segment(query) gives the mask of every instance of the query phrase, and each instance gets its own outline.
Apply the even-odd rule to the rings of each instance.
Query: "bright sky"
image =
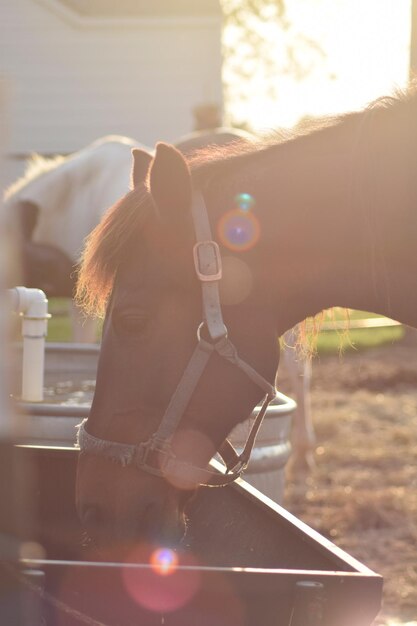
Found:
[[[406,87],[408,76],[411,17],[411,0],[287,0],[287,15],[293,25],[292,34],[304,34],[318,43],[324,52],[325,56],[301,46],[298,54],[307,62],[313,61],[313,68],[308,77],[300,81],[285,75],[277,75],[274,80],[279,87],[277,101],[265,100],[263,77],[258,76],[249,87],[250,99],[248,103],[229,103],[236,119],[249,119],[254,128],[267,129],[282,126],[290,127],[306,114],[319,115],[343,112],[359,108],[376,98],[390,93],[397,87]],[[275,37],[277,58],[282,58],[282,34],[278,30]]]

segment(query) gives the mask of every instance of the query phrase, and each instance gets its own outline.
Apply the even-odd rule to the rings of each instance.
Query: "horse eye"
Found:
[[[142,333],[145,329],[147,325],[148,321],[148,316],[144,314],[127,314],[123,315],[119,314],[120,315],[114,315],[113,322],[117,330],[128,333],[133,334],[138,334]]]

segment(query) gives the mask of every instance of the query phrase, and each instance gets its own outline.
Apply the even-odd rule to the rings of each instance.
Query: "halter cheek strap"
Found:
[[[220,251],[217,243],[212,240],[210,225],[204,200],[200,192],[194,192],[192,209],[196,236],[196,243],[193,250],[195,267],[202,289],[204,320],[197,330],[197,345],[173,395],[157,430],[149,440],[136,445],[125,444],[99,439],[86,431],[86,419],[79,425],[78,440],[80,451],[103,456],[125,465],[130,465],[161,477],[171,476],[192,487],[197,485],[212,486],[222,486],[234,481],[240,476],[247,465],[259,429],[269,404],[276,396],[275,388],[248,364],[240,358],[234,345],[228,338],[227,329],[223,321],[218,284],[221,277],[222,269]],[[225,474],[192,465],[178,459],[172,450],[171,443],[192,396],[213,352],[235,365],[240,369],[256,384],[263,389],[266,394],[261,407],[255,419],[242,453],[238,454],[229,440],[225,439],[218,452],[223,459],[226,467]],[[203,340],[201,331],[204,326],[211,340]]]

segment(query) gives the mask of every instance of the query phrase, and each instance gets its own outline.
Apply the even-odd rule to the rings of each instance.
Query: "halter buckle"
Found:
[[[137,448],[133,463],[137,468],[141,468],[150,473],[159,476],[164,476],[164,469],[169,453],[166,449],[152,438],[145,443],[140,444]]]
[[[201,241],[196,243],[193,248],[193,254],[195,267],[197,275],[200,281],[204,282],[219,281],[222,277],[222,265],[220,251],[218,244],[215,241],[209,240],[207,241]]]

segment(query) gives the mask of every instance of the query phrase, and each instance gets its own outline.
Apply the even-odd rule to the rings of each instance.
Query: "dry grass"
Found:
[[[360,353],[350,353],[340,357],[324,357],[314,362],[312,400],[314,421],[318,440],[315,455],[316,467],[305,480],[289,478],[285,502],[288,509],[372,569],[384,576],[383,608],[375,626],[409,622],[417,619],[417,343],[414,334],[400,343]]]

